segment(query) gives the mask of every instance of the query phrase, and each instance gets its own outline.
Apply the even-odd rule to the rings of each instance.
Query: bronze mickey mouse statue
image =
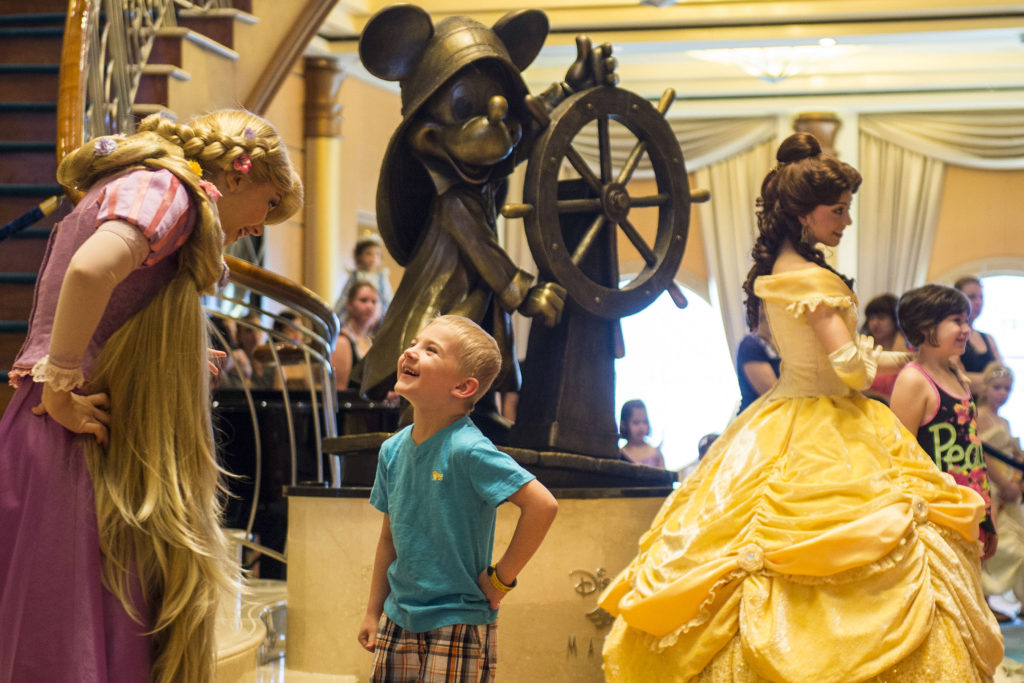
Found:
[[[513,310],[555,326],[560,318],[566,292],[556,283],[533,284],[534,277],[516,266],[496,239],[496,217],[507,187],[507,176],[527,156],[545,117],[530,115],[531,106],[550,110],[571,93],[600,84],[615,84],[614,63],[609,44],[591,48],[589,38],[577,38],[578,56],[563,82],[555,84],[533,99],[520,74],[539,53],[548,32],[548,17],[538,9],[509,12],[491,28],[467,17],[448,17],[434,26],[428,13],[415,5],[389,6],[371,17],[360,38],[359,53],[364,66],[375,76],[400,83],[403,120],[391,138],[383,163],[378,184],[377,215],[380,232],[392,255],[406,270],[369,353],[362,362],[362,393],[381,398],[392,387],[397,359],[421,328],[439,314],[460,314],[477,321],[495,337],[503,354],[503,370],[494,387],[501,391],[518,389],[519,374],[514,352],[509,315]]]

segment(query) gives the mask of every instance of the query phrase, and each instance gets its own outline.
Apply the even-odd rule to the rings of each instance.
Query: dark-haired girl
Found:
[[[829,267],[818,245],[837,246],[850,220],[849,207],[862,178],[854,168],[822,152],[813,136],[798,133],[784,140],[762,185],[754,263],[745,286],[751,325],[763,305],[782,361],[779,382],[731,423],[696,469],[668,499],[640,543],[639,555],[607,588],[599,604],[618,617],[604,647],[606,681],[848,682],[915,681],[958,683],[989,680],[1002,658],[1002,640],[980,588],[978,522],[985,510],[982,497],[943,474],[887,407],[862,395],[879,370],[894,371],[910,360],[906,353],[882,352],[870,339],[856,336],[856,299],[849,280]]]
[[[983,559],[987,559],[996,549],[996,531],[992,517],[990,485],[976,422],[976,410],[967,379],[953,360],[962,353],[971,332],[969,321],[971,307],[965,295],[955,289],[935,284],[929,284],[909,291],[899,298],[898,309],[899,322],[909,341],[919,349],[917,359],[901,371],[893,391],[891,407],[902,423],[913,433],[939,469],[950,474],[958,483],[975,489],[986,502],[985,515],[980,524],[980,537],[984,546]]]

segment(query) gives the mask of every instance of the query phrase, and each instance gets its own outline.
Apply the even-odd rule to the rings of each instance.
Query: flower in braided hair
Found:
[[[236,157],[232,163],[233,168],[241,173],[246,174],[251,170],[252,166],[251,158],[247,153],[243,153]]]

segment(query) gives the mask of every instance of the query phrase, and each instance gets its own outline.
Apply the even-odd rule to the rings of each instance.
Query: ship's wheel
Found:
[[[579,308],[604,319],[615,320],[642,310],[667,289],[680,307],[686,304],[673,279],[683,257],[688,230],[691,199],[683,156],[676,138],[664,115],[676,95],[667,89],[656,107],[631,91],[609,86],[592,88],[570,96],[548,115],[535,103],[529,108],[547,126],[534,146],[526,172],[522,204],[504,205],[503,216],[524,218],[527,238],[542,278],[562,285]],[[625,157],[613,153],[612,125],[624,127],[636,140]],[[632,250],[642,268],[629,282],[619,283],[618,262],[631,257],[620,249]],[[576,147],[588,136],[592,144],[596,131],[597,168],[593,168]],[[632,183],[643,188],[631,191],[631,182],[644,157],[654,179],[654,189],[649,181]],[[645,232],[634,222],[631,211],[650,208],[657,213],[644,219]],[[657,225],[651,237],[651,224]]]
[[[685,251],[691,201],[707,199],[707,192],[690,192],[682,151],[664,115],[674,98],[674,91],[666,91],[657,106],[629,91],[608,85],[574,93],[548,114],[538,101],[527,100],[527,107],[544,128],[534,145],[527,168],[522,203],[503,206],[503,216],[524,218],[527,238],[542,279],[555,282],[566,288],[568,296],[561,323],[553,328],[532,324],[516,422],[509,435],[510,445],[542,451],[574,453],[616,459],[618,431],[614,417],[615,358],[625,354],[619,318],[639,312],[667,290],[680,308],[687,304],[673,279]],[[633,278],[620,283],[619,262],[638,262]]]

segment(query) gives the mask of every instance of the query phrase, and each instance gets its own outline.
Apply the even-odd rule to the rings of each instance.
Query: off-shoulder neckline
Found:
[[[758,276],[758,278],[777,278],[806,272],[807,271],[821,271],[834,276],[835,273],[816,264],[810,264],[810,265],[796,269],[784,271],[779,273],[774,273]]]
[[[808,271],[816,271],[822,273],[826,278],[831,279],[834,283],[839,285],[852,296],[856,296],[855,292],[846,283],[840,276],[833,271],[815,264],[810,265],[796,269],[779,273],[758,276],[755,280],[762,280],[773,281],[804,277],[808,277]]]

